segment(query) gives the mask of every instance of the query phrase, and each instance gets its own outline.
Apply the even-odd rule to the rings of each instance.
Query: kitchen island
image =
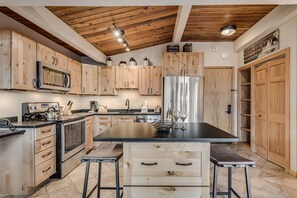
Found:
[[[123,162],[124,174],[123,179],[124,193],[124,197],[129,198],[135,198],[140,197],[147,198],[152,197],[156,198],[171,197],[209,197],[210,187],[210,143],[222,143],[239,142],[238,138],[206,123],[193,123],[185,125],[186,130],[176,129],[173,127],[159,127],[156,129],[152,124],[146,123],[126,123],[115,126],[95,137],[93,141],[118,142],[123,142]]]

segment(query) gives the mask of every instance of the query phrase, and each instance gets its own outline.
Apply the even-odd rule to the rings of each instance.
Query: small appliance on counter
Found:
[[[98,111],[98,102],[96,101],[90,101],[90,110],[87,112],[93,113]]]
[[[148,107],[147,102],[148,104],[147,100],[144,100],[143,103],[143,105],[141,109],[141,113],[147,113],[148,111]]]
[[[156,113],[160,113],[160,109],[161,109],[159,105],[156,105],[154,109],[155,114]]]

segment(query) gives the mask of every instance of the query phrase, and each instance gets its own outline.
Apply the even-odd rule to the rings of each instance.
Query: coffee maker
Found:
[[[90,108],[89,112],[93,112],[91,113],[96,112],[98,111],[98,102],[96,101],[90,101]]]

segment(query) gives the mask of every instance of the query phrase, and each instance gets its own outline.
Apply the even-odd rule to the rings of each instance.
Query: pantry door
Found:
[[[233,73],[233,67],[205,67],[204,84],[205,82],[204,89],[204,121],[225,131],[232,134],[232,116],[233,112],[232,101],[232,95]]]

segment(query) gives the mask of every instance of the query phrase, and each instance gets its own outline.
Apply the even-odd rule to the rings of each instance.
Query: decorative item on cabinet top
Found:
[[[107,57],[106,64],[106,66],[112,66],[113,64],[112,59],[109,57]]]
[[[192,43],[187,43],[183,45],[183,52],[192,52]]]
[[[126,61],[120,61],[119,66],[127,66],[127,65]]]
[[[131,59],[130,57],[129,66],[136,66],[137,64],[136,60],[132,57]]]

